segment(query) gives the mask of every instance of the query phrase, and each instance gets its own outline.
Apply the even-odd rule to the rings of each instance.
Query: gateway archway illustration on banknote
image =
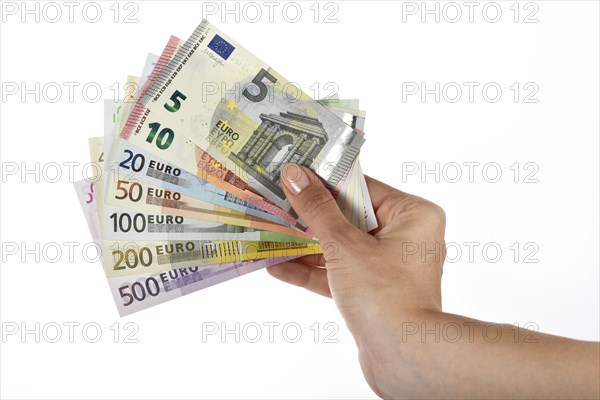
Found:
[[[281,167],[286,163],[290,162],[300,164],[308,167],[323,148],[328,139],[327,134],[322,124],[318,119],[290,112],[282,112],[278,114],[260,114],[261,124],[255,129],[251,138],[238,153],[230,153],[230,158],[245,171],[283,199],[285,197],[279,185]]]

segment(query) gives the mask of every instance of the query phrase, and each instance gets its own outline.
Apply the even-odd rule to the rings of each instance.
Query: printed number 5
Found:
[[[173,105],[169,105],[168,103],[165,103],[164,106],[167,110],[171,112],[175,112],[179,110],[181,106],[181,102],[185,100],[186,100],[187,97],[179,91],[177,90],[171,95],[170,99],[173,103]]]
[[[125,303],[122,305],[127,306],[133,303],[133,298],[132,294],[123,292],[130,287],[126,286],[124,286],[119,288],[119,292],[121,296],[121,298],[127,298],[128,300],[129,301]]]
[[[263,100],[267,96],[268,90],[267,86],[262,81],[265,77],[273,83],[277,83],[277,79],[263,68],[259,72],[252,81],[260,90],[258,94],[254,95],[245,88],[242,94],[249,100],[253,102],[259,102]]]

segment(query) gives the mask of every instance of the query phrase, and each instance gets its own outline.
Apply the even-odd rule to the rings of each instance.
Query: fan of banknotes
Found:
[[[129,76],[127,80],[128,95],[120,102],[104,101],[104,136],[89,139],[90,157],[96,167],[94,176],[76,183],[76,190],[93,238],[101,250],[101,261],[119,313],[123,316],[265,267],[298,257],[321,252],[319,241],[291,208],[280,186],[281,167],[287,163],[304,165],[318,174],[330,190],[347,219],[365,232],[376,228],[377,224],[358,157],[364,138],[365,113],[361,111],[357,100],[328,99],[315,101],[298,89],[290,93],[290,82],[216,27],[204,19],[186,42],[172,36],[160,56],[150,54],[139,77]]]

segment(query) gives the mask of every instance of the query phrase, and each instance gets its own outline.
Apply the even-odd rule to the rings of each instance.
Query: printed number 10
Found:
[[[158,134],[156,144],[159,149],[163,150],[168,148],[171,144],[174,138],[174,131],[169,128],[163,128]],[[160,128],[160,123],[155,122],[148,124],[151,130],[146,140],[148,143],[152,143],[157,133]]]

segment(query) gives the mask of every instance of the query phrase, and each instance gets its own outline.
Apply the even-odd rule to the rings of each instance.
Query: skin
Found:
[[[282,170],[282,187],[293,208],[315,233],[324,249],[323,256],[308,256],[268,268],[269,273],[278,279],[333,299],[357,344],[361,368],[368,383],[377,395],[383,398],[477,398],[600,399],[600,343],[575,340],[531,331],[504,324],[494,324],[443,312],[441,298],[441,276],[445,256],[444,235],[446,221],[444,211],[438,206],[424,199],[399,191],[367,176],[367,182],[380,228],[368,234],[351,225],[343,216],[330,193],[310,170],[289,163]]]

